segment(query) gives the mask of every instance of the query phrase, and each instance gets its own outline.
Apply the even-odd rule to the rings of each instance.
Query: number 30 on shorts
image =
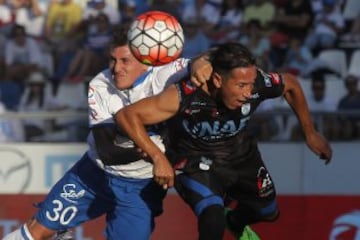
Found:
[[[69,206],[65,208],[64,207],[61,201],[57,200],[52,201],[52,202],[56,207],[53,208],[53,212],[46,211],[46,217],[51,221],[56,222],[54,221],[59,221],[61,225],[66,225],[70,223],[72,219],[76,216],[76,214],[78,211],[77,207],[73,206]]]

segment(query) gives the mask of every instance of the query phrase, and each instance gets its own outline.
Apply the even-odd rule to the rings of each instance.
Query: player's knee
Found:
[[[34,239],[48,239],[52,237],[56,232],[48,228],[41,224],[35,219],[33,218],[34,219],[30,219],[24,226],[27,228],[29,235],[30,233],[33,238]]]

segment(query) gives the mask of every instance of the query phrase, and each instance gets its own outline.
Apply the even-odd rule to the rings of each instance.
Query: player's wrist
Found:
[[[164,154],[160,151],[158,153],[150,154],[150,156],[152,160],[153,163],[156,164],[160,163],[166,160],[166,158]]]

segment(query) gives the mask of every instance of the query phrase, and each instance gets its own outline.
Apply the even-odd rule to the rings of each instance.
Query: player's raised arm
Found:
[[[165,188],[173,186],[174,178],[174,174],[169,162],[162,151],[152,141],[148,135],[144,126],[159,123],[170,118],[178,111],[179,105],[179,99],[176,87],[172,85],[165,91],[158,95],[144,99],[136,103],[126,107],[117,112],[115,116],[115,121],[128,135],[140,149],[141,149],[150,157],[154,164],[154,180]]]
[[[284,97],[288,103],[294,111],[297,116],[300,123],[302,127],[303,132],[305,136],[306,142],[309,148],[322,159],[325,160],[325,164],[329,163],[332,157],[332,150],[330,145],[327,140],[316,131],[313,121],[311,117],[307,102],[301,87],[296,77],[291,74],[283,74],[284,80],[285,82]]]

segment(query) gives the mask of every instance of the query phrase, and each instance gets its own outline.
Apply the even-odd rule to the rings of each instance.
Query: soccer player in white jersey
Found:
[[[90,132],[88,139],[89,149],[75,165],[54,185],[45,199],[40,205],[38,211],[32,219],[18,229],[6,236],[4,240],[48,239],[58,232],[65,231],[106,213],[106,239],[123,240],[148,240],[154,228],[154,218],[162,213],[162,204],[167,188],[172,186],[173,182],[161,185],[162,179],[168,179],[170,175],[174,174],[170,164],[157,164],[156,160],[147,159],[135,145],[115,125],[113,117],[118,110],[141,99],[159,93],[164,87],[177,79],[169,77],[175,72],[186,73],[188,69],[189,59],[179,59],[169,64],[159,67],[150,67],[142,64],[133,57],[128,47],[126,34],[126,30],[116,29],[110,48],[110,59],[109,68],[101,72],[90,81],[88,95]],[[162,139],[155,129],[148,129],[154,142],[163,149]],[[195,81],[206,81],[206,68],[199,67],[194,76],[198,77]]]

